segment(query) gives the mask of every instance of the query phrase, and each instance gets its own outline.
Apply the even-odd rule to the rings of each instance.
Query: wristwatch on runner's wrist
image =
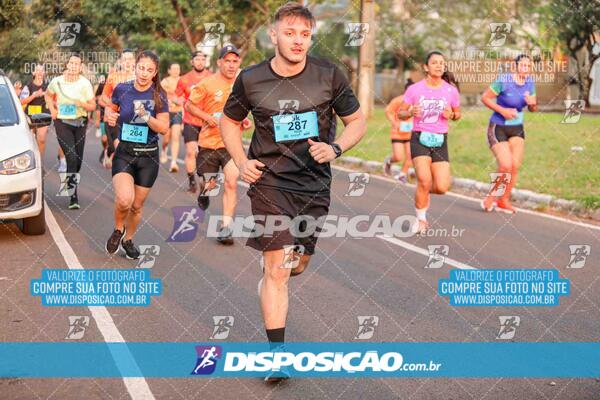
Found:
[[[338,143],[332,143],[331,146],[335,152],[336,158],[340,157],[342,154],[342,150]]]

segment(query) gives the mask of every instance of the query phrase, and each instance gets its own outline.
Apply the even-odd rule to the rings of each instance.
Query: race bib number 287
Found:
[[[315,111],[305,112],[306,113],[276,115],[272,116],[275,134],[275,141],[277,142],[306,139],[312,137],[319,137],[317,115]]]

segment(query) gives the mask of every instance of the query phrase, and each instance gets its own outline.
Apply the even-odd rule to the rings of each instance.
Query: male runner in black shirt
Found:
[[[253,216],[294,218],[302,215],[316,219],[327,215],[330,201],[331,170],[329,163],[360,141],[366,130],[365,118],[344,74],[333,63],[307,56],[315,21],[310,11],[299,3],[287,3],[276,12],[270,32],[271,40],[276,49],[275,57],[244,69],[236,80],[220,121],[224,144],[238,168],[242,179],[251,184],[249,194]],[[285,230],[248,239],[247,245],[263,252],[264,276],[259,287],[261,305],[267,336],[271,343],[283,342],[288,308],[288,282],[290,275],[300,274],[307,265],[314,250],[317,238],[314,234],[308,237],[294,237],[293,231]],[[256,127],[247,157],[243,149],[239,126],[250,111],[253,115]],[[340,137],[333,143],[330,133],[333,111],[342,119],[345,128]],[[298,245],[303,246],[304,254],[293,254]],[[271,382],[280,380],[281,376],[272,375],[266,379]],[[287,261],[299,258],[296,266]],[[263,220],[256,223],[266,225]]]

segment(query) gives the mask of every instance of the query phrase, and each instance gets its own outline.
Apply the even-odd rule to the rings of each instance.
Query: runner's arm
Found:
[[[224,114],[220,119],[220,130],[223,141],[227,150],[237,166],[244,164],[248,159],[244,150],[242,142],[241,126],[242,122],[231,119]]]
[[[45,95],[45,100],[47,107],[50,111],[53,118],[55,118],[57,114],[57,110],[55,101],[54,100],[55,93],[50,89],[47,89]]]
[[[85,110],[89,112],[93,112],[96,108],[96,102],[94,98],[91,99],[86,101],[76,101],[76,105],[81,107],[85,109]]]
[[[164,135],[168,132],[169,128],[169,112],[162,112],[157,114],[155,118],[151,116],[148,121],[148,125],[152,130],[156,132]]]
[[[37,97],[35,94],[38,91],[34,92],[27,97],[20,100],[21,104],[23,105],[27,105]]]
[[[339,138],[335,142],[342,148],[342,152],[346,152],[357,144],[363,137],[366,131],[366,119],[361,109],[359,109],[351,114],[346,116],[340,117],[345,126]]]
[[[200,118],[204,120],[208,120],[212,115],[205,112],[199,107],[195,105],[190,101],[188,100],[189,101],[185,102],[184,109],[189,112],[194,116]]]
[[[481,100],[484,105],[493,111],[497,112],[501,114],[505,109],[496,102],[497,95],[491,88],[487,88],[485,92],[482,95]]]

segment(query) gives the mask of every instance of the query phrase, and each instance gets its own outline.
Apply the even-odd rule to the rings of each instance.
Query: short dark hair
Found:
[[[523,54],[519,54],[515,59],[515,62],[517,66],[521,60],[525,58],[531,60],[530,56],[522,53]]]
[[[290,17],[300,17],[305,19],[309,21],[312,27],[314,27],[316,23],[315,19],[313,15],[309,9],[301,4],[296,2],[289,2],[279,8],[275,13],[273,19],[273,23],[280,22],[283,18]]]

